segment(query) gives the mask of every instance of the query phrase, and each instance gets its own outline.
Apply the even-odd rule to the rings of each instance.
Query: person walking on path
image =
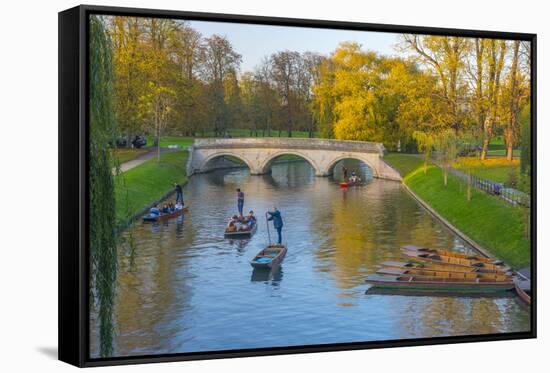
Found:
[[[281,214],[277,207],[273,207],[273,211],[270,211],[266,212],[270,215],[268,219],[273,221],[274,228],[276,229],[278,236],[278,244],[282,244],[282,232],[283,222]]]
[[[176,205],[179,201],[183,206],[183,193],[182,188],[180,184],[175,183],[172,185],[174,185],[176,193]]]
[[[238,188],[237,190],[236,188],[237,194],[237,201],[239,216],[243,216],[244,198],[244,192],[240,191],[242,190]]]

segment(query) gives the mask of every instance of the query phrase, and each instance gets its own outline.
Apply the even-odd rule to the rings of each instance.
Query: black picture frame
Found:
[[[380,348],[536,338],[537,306],[536,203],[537,199],[536,144],[537,103],[536,88],[537,34],[378,24],[336,21],[268,17],[147,9],[81,5],[59,13],[59,51],[59,150],[59,245],[58,250],[59,272],[59,333],[59,360],[81,367],[226,358]],[[154,355],[129,357],[89,358],[88,245],[89,232],[88,221],[88,114],[88,19],[93,14],[155,17],[207,21],[354,30],[460,36],[529,41],[532,47],[531,74],[532,161],[531,256],[532,287],[531,332],[492,334],[470,336],[426,338],[271,348]]]

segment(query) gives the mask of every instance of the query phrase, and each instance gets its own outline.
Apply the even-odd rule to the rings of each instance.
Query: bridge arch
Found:
[[[205,159],[204,159],[199,167],[201,172],[207,172],[219,168],[225,168],[223,167],[217,166],[213,164],[217,160],[219,160],[224,157],[233,157],[238,159],[244,163],[252,174],[255,170],[251,162],[247,158],[240,155],[234,152],[228,151],[221,151],[210,155]],[[230,167],[230,163],[224,167]],[[225,162],[231,162],[230,160]]]
[[[310,157],[302,152],[290,150],[282,150],[271,155],[267,158],[263,162],[260,167],[260,171],[263,175],[263,173],[269,173],[273,164],[277,158],[281,156],[288,155],[293,155],[301,158],[308,162],[314,170],[316,175],[322,175],[321,170],[318,164]]]
[[[368,159],[368,157],[362,157],[358,155],[353,155],[345,154],[347,155],[342,155],[335,158],[330,161],[325,172],[326,175],[332,175],[334,171],[334,168],[338,162],[347,159],[352,159],[357,160],[364,163],[369,167],[372,172],[373,176],[377,178],[379,177],[378,168],[373,165],[371,160]]]

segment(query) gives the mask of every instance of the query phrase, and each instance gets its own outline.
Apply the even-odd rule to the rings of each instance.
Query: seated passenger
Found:
[[[251,210],[248,215],[246,219],[247,219],[247,223],[250,225],[254,224],[256,222],[256,218],[253,211]]]
[[[165,214],[170,212],[167,204],[164,204],[162,209],[162,213],[164,213]]]
[[[183,204],[179,202],[178,201],[174,207],[175,207],[175,210],[179,210],[183,209]]]
[[[231,232],[233,232],[237,230],[237,226],[235,221],[232,218],[228,223],[227,228],[226,226],[226,231]]]
[[[152,215],[153,215],[157,216],[160,215],[160,211],[157,206],[156,204],[150,209],[149,213]]]

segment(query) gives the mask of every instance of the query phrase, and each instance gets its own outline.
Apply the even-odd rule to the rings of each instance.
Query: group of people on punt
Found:
[[[237,208],[239,213],[238,215],[234,215],[230,218],[226,228],[226,232],[249,231],[257,221],[253,211],[250,211],[247,216],[243,216],[243,210],[245,195],[241,189],[236,189],[237,195]],[[268,221],[273,221],[273,225],[278,234],[278,243],[282,244],[282,236],[283,220],[280,212],[275,206],[272,211],[268,211],[266,215]]]
[[[183,203],[178,202],[174,204],[174,203],[171,202],[167,204],[165,203],[162,208],[159,208],[157,204],[156,204],[150,209],[149,213],[152,215],[160,216],[161,215],[167,214],[183,209]]]
[[[227,232],[246,231],[250,230],[257,221],[253,211],[251,210],[247,216],[239,215],[233,215],[229,220],[227,227]]]
[[[345,180],[346,180],[350,183],[356,183],[361,181],[361,180],[354,170],[353,172],[352,170],[351,176],[348,180],[348,169],[347,169],[344,164],[342,167],[342,171],[344,179]]]
[[[174,186],[176,194],[176,199],[175,203],[170,202],[164,204],[162,208],[159,208],[158,204],[156,204],[151,208],[149,212],[151,216],[158,216],[171,213],[184,208],[183,193],[181,185],[174,183]]]

